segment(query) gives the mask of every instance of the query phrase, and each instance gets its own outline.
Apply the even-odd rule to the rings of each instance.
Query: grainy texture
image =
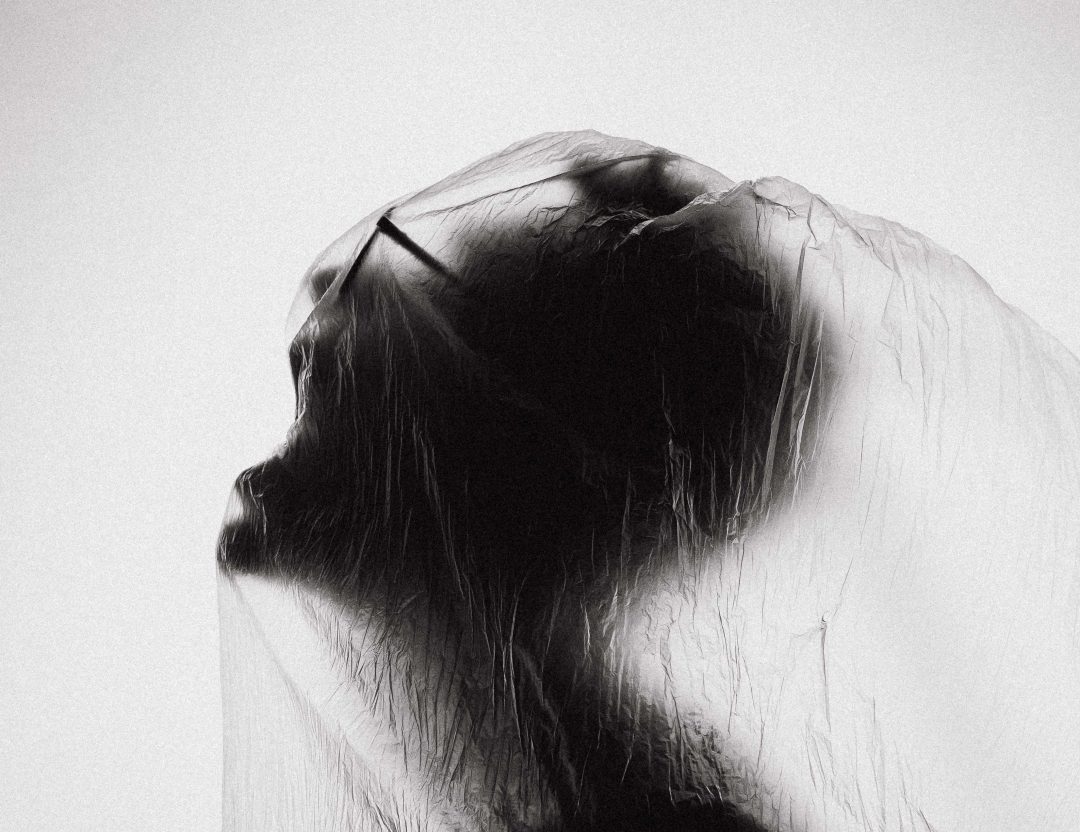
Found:
[[[220,546],[226,724],[225,826],[229,829],[715,829],[824,830],[1075,829],[1080,818],[1080,658],[1078,654],[1080,375],[1074,358],[996,296],[964,263],[904,227],[837,208],[780,178],[739,184],[673,153],[586,132],[546,135],[515,146],[374,214],[323,253],[305,279],[293,311],[297,420],[279,452],[239,477]],[[1020,779],[1028,805],[998,799]]]

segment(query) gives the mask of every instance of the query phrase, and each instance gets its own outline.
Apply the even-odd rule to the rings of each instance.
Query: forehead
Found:
[[[684,204],[706,190],[724,190],[734,184],[717,172],[665,150],[637,141],[613,138],[590,132],[547,134],[519,143],[465,168],[430,187],[392,201],[356,224],[321,253],[303,277],[289,314],[287,336],[291,339],[320,308],[331,306],[340,295],[349,276],[371,259],[404,256],[380,229],[387,219],[421,250],[446,253],[461,249],[462,239],[492,233],[493,228],[523,228],[544,223],[545,209],[565,208],[585,198],[586,192],[601,180],[612,201],[629,198],[638,190],[669,192],[676,203]]]

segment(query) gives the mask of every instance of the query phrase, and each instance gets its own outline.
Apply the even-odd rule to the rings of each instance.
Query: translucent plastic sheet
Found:
[[[904,227],[840,208],[779,177],[739,183],[673,153],[593,133],[549,134],[516,145],[372,214],[327,249],[304,278],[289,319],[297,419],[279,453],[238,478],[219,548],[226,739],[226,829],[627,829],[910,830],[1079,828],[1080,815],[1080,366],[1060,345],[999,299],[964,262]]]

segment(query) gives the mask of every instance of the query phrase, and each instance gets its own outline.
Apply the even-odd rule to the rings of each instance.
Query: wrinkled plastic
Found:
[[[297,418],[280,452],[238,478],[219,547],[226,738],[226,829],[960,829],[1075,829],[1080,802],[1080,370],[1075,359],[1022,314],[1005,305],[964,262],[903,226],[844,210],[779,177],[739,183],[669,151],[593,133],[549,134],[516,145],[370,215],[322,253],[304,279],[289,317]]]

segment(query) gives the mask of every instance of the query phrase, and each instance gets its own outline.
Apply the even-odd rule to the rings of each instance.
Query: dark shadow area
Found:
[[[756,830],[715,796],[705,799],[701,772],[677,772],[655,740],[669,725],[620,724],[599,684],[580,671],[589,658],[566,652],[599,604],[631,574],[693,539],[704,550],[744,530],[782,488],[762,489],[766,474],[782,485],[794,471],[792,424],[809,405],[798,397],[809,384],[793,383],[789,311],[778,307],[761,279],[697,244],[690,230],[630,234],[642,221],[680,206],[664,202],[600,210],[588,204],[567,210],[547,243],[533,228],[499,242],[513,251],[505,258],[480,256],[456,269],[458,281],[434,271],[425,283],[405,285],[392,274],[358,268],[339,304],[309,321],[293,343],[291,356],[297,391],[297,420],[281,452],[240,476],[235,487],[240,511],[222,531],[218,562],[224,570],[280,576],[315,585],[341,599],[360,601],[375,587],[403,599],[420,593],[460,628],[467,661],[493,665],[507,647],[530,660],[506,665],[489,680],[497,701],[515,701],[523,737],[553,785],[567,828],[585,830]],[[669,787],[680,781],[690,796],[676,801]]]

